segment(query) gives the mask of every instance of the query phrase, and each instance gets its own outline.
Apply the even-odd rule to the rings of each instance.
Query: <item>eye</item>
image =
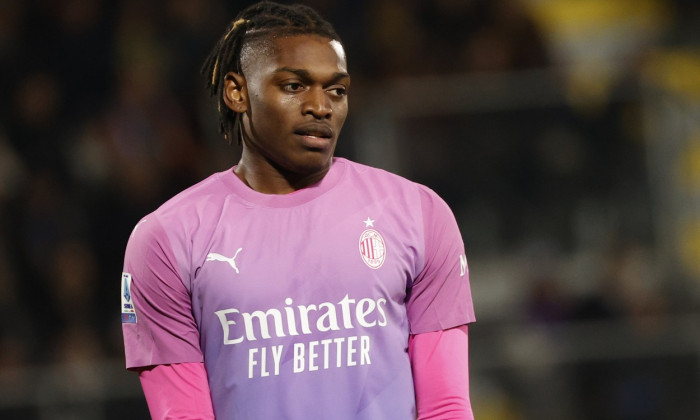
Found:
[[[282,85],[282,89],[285,91],[290,92],[296,92],[300,91],[304,89],[304,85],[298,82],[292,82]]]
[[[335,87],[334,87],[328,90],[334,96],[339,97],[343,97],[347,95],[347,88],[341,86]]]

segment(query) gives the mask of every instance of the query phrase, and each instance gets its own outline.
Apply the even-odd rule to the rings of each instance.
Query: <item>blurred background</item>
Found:
[[[452,206],[465,239],[478,322],[471,327],[472,400],[477,419],[700,419],[700,132],[700,2],[690,0],[306,0],[332,22],[346,45],[353,82],[350,113],[336,154],[390,170],[432,187]],[[216,109],[206,96],[199,67],[227,24],[248,1],[203,0],[1,0],[0,9],[0,419],[144,419],[149,417],[136,375],[125,372],[118,297],[124,248],[133,224],[172,195],[212,173],[232,167],[240,153],[218,134]]]

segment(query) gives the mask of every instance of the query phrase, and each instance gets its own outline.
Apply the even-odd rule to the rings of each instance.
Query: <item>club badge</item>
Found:
[[[376,230],[372,228],[374,221],[368,217],[364,222],[368,229],[365,229],[360,236],[359,241],[359,251],[362,259],[369,268],[376,269],[380,268],[384,262],[386,257],[386,244],[381,234]]]

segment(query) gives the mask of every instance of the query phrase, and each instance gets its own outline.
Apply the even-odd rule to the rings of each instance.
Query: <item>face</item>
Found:
[[[329,168],[338,137],[348,112],[347,92],[350,84],[345,55],[340,43],[318,35],[296,35],[276,39],[255,41],[242,52],[242,75],[229,73],[224,92],[226,103],[236,112],[243,113],[242,121],[244,134],[242,164],[255,166],[256,171],[267,170],[279,173],[306,176],[325,173]]]

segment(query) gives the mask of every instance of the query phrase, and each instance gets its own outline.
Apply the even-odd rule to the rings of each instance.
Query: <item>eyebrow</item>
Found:
[[[274,71],[275,74],[286,72],[292,73],[296,75],[304,81],[308,82],[313,80],[311,73],[307,70],[288,67],[282,67]],[[350,78],[349,74],[345,72],[334,72],[330,83],[334,83],[341,79],[346,78]]]

